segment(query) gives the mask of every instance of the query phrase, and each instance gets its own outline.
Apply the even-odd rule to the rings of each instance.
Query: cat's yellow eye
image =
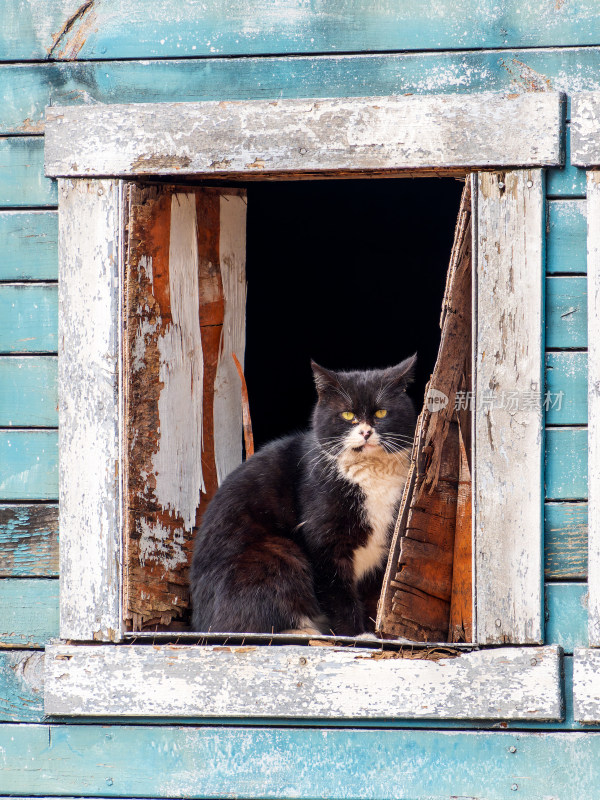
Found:
[[[348,411],[345,411],[341,413],[342,418],[348,421],[350,421],[354,420],[355,416],[352,412]]]
[[[381,419],[387,416],[387,410],[383,409],[380,409],[375,411],[375,417]]]

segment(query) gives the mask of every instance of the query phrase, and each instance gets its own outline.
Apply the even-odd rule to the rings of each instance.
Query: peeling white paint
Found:
[[[560,660],[559,647],[527,648],[504,648],[470,652],[436,661],[423,658],[382,657],[381,651],[358,648],[283,646],[279,647],[225,646],[206,647],[167,645],[160,646],[98,647],[57,645],[46,648],[45,714],[98,716],[223,717],[327,718],[366,719],[382,718],[433,719],[557,720],[561,718]]]
[[[159,523],[150,524],[144,519],[139,519],[137,526],[141,535],[139,544],[140,564],[143,568],[148,560],[158,562],[165,571],[175,570],[179,565],[187,563],[188,559],[185,549],[186,540],[183,528],[167,529]]]
[[[476,597],[476,640],[481,643],[533,644],[543,641],[544,625],[542,614],[543,514],[543,422],[541,404],[525,406],[525,398],[542,387],[543,351],[543,307],[545,198],[541,170],[517,170],[504,173],[480,173],[477,177],[475,245],[477,264],[474,391],[476,412],[473,418],[475,463],[473,476],[475,589]],[[519,408],[499,407],[501,396],[507,397],[516,392],[520,401]],[[493,408],[489,403],[490,391],[497,400]]]
[[[185,529],[189,531],[194,525],[201,492],[204,488],[201,459],[202,445],[203,354],[200,328],[196,204],[195,195],[191,193],[180,193],[172,195],[169,258],[169,284],[172,322],[158,340],[160,358],[159,379],[163,385],[158,402],[160,429],[159,449],[152,459],[153,469],[156,481],[155,496],[161,507],[182,518]]]

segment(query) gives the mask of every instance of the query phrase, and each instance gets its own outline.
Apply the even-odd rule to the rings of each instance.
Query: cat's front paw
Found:
[[[357,635],[355,638],[359,639],[368,640],[372,640],[379,641],[380,637],[374,632],[370,631],[366,631]]]

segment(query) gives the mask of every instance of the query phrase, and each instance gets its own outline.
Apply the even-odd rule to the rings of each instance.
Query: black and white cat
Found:
[[[196,538],[190,577],[194,630],[220,632],[271,632],[328,633],[355,636],[373,629],[374,605],[368,601],[378,595],[394,522],[407,474],[415,421],[415,410],[405,391],[414,374],[416,355],[392,368],[360,372],[332,372],[312,363],[318,397],[310,430],[271,442],[228,476],[209,505]]]

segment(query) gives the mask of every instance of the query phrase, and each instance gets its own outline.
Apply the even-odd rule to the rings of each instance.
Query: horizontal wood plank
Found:
[[[43,704],[43,688],[44,654],[40,652],[32,652],[28,650],[17,650],[13,651],[0,652],[0,722],[40,722],[44,719]]]
[[[557,648],[516,648],[471,652],[432,661],[426,650],[420,659],[412,652],[384,657],[378,651],[331,647],[175,646],[108,646],[102,647],[55,645],[46,649],[45,712],[50,715],[87,716],[191,716],[220,717],[329,718],[360,719],[390,717],[441,719],[561,719],[559,684],[560,657]]]
[[[46,113],[46,175],[58,176],[185,174],[208,174],[217,176],[304,173],[327,171],[390,172],[431,167],[539,166],[562,163],[562,94],[543,92],[502,96],[497,94],[371,97],[312,100],[288,99],[265,101],[143,104],[73,107],[49,106]]]
[[[34,134],[43,132],[46,106],[98,103],[183,102],[271,98],[364,96],[368,95],[425,94],[558,90],[567,92],[599,88],[600,47],[551,49],[507,50],[501,54],[484,50],[379,54],[362,52],[358,55],[279,56],[273,57],[166,59],[137,61],[67,62],[11,64],[0,65],[0,81],[5,89],[0,115],[0,134]],[[572,167],[564,169],[558,179],[552,178],[552,194],[574,194],[573,177],[583,173],[583,186],[578,184],[576,193],[585,196],[585,173]]]
[[[253,55],[316,52],[321,53],[402,50],[445,50],[449,49],[595,45],[600,37],[600,22],[594,0],[582,0],[557,7],[537,4],[524,6],[516,0],[507,0],[499,8],[471,1],[459,6],[448,0],[432,5],[399,5],[390,0],[375,4],[338,0],[327,7],[307,6],[299,0],[272,2],[261,0],[225,4],[210,0],[200,6],[184,4],[176,10],[167,0],[123,0],[116,9],[99,4],[82,5],[75,0],[46,2],[44,15],[37,13],[35,0],[9,0],[3,7],[4,24],[0,41],[1,60],[88,59]]]
[[[588,417],[587,388],[587,352],[551,352],[545,354],[546,374],[545,415],[546,425],[587,425]]]
[[[545,527],[544,536],[545,558],[545,580],[586,580],[587,576],[588,536],[588,508],[586,503],[557,503],[547,502],[545,506]]]
[[[0,500],[55,500],[58,496],[58,438],[56,430],[0,430]]]
[[[0,139],[0,207],[37,207],[57,206],[57,195],[56,182],[45,177],[43,172],[44,156],[44,140],[40,137],[21,136]]]
[[[546,348],[583,348],[587,346],[587,279],[583,277],[563,277],[551,276],[546,279]]]
[[[54,504],[38,504],[32,505],[18,504],[0,505],[0,577],[58,577],[58,506]]]
[[[281,800],[320,798],[367,798],[371,800],[413,800],[420,797],[441,800],[454,797],[494,800],[556,798],[593,798],[597,792],[597,768],[600,757],[600,736],[584,732],[467,731],[288,728],[233,728],[176,726],[72,725],[23,725],[1,728],[3,747],[3,793],[45,797],[60,790],[61,796],[222,798],[234,795],[244,800],[257,797]]]
[[[600,722],[600,649],[576,648],[574,652],[573,677],[573,691],[574,717],[576,721],[589,723]]]
[[[0,65],[0,81],[5,88],[4,102],[0,108],[0,134],[34,134],[43,132],[47,105],[79,105],[95,103],[150,103],[349,96],[502,92],[594,89],[599,87],[600,47],[568,49],[491,52],[486,50],[378,54],[258,57],[246,57],[242,59],[207,58],[128,61],[30,63]],[[571,170],[566,168],[559,194],[567,193]],[[581,194],[585,195],[585,177]]]
[[[55,579],[30,578],[1,578],[0,583],[0,648],[12,647],[21,648],[43,648],[50,640],[58,636],[59,628],[59,581]]]
[[[0,215],[0,251],[2,255],[0,262],[0,280],[12,281],[31,280],[56,280],[58,276],[58,262],[57,247],[58,225],[57,213],[53,211],[2,211]]]
[[[587,252],[587,231],[586,204],[585,200],[575,199],[567,200],[552,200],[548,202],[547,211],[546,266],[546,274],[559,273],[575,273],[586,274],[587,270],[586,256]]]
[[[587,428],[566,428],[547,428],[545,432],[545,491],[547,500],[587,500]]]
[[[0,356],[0,427],[34,427],[49,426],[56,427],[58,423],[57,358],[53,356],[44,356],[4,357]]]
[[[0,353],[11,353],[42,352],[53,353],[57,352],[58,306],[58,293],[56,284],[2,284],[0,288]]]
[[[546,620],[545,639],[547,644],[559,645],[567,653],[572,653],[575,647],[588,646],[587,624],[588,620],[588,586],[584,583],[566,583],[547,583],[545,587]]]

